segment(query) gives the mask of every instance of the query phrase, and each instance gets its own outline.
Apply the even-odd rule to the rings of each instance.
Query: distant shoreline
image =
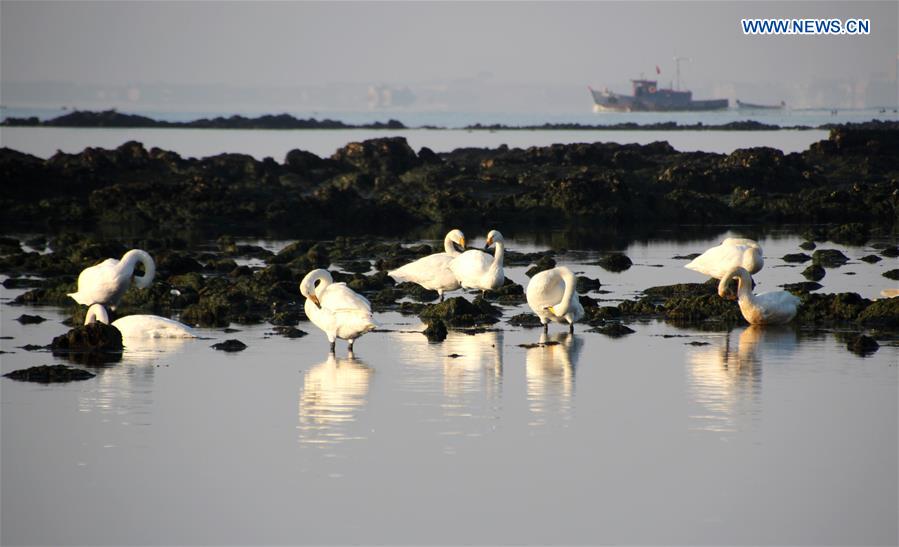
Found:
[[[408,126],[393,118],[385,122],[352,124],[330,119],[298,118],[288,114],[264,115],[253,117],[234,115],[228,117],[202,118],[190,121],[163,121],[140,115],[123,113],[114,110],[96,111],[76,111],[43,121],[34,116],[25,118],[10,117],[0,123],[4,127],[59,127],[82,128],[141,128],[218,129],[306,130],[313,129],[344,130],[368,129],[373,130],[400,130],[415,129],[438,130],[491,131],[682,131],[690,130],[735,131],[824,130],[840,127],[845,124],[835,124],[782,126],[747,120],[711,125],[700,122],[693,124],[679,124],[675,122],[660,122],[645,124],[626,122],[614,124],[548,123],[537,125],[475,124],[457,128],[450,128],[430,125]]]

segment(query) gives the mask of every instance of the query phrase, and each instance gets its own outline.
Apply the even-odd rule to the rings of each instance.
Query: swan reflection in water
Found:
[[[567,417],[571,410],[574,393],[575,376],[577,364],[584,341],[578,336],[566,332],[549,335],[545,333],[541,334],[539,347],[528,348],[525,355],[526,366],[527,396],[530,410],[535,416],[530,425],[544,425],[548,411],[556,410]]]
[[[148,425],[151,410],[154,378],[157,366],[165,366],[172,357],[190,345],[190,339],[179,338],[129,339],[124,341],[124,350],[120,360],[104,365],[89,368],[97,376],[90,389],[85,389],[79,393],[79,411],[84,412],[98,412],[127,417],[118,419],[122,425]]]
[[[300,442],[321,445],[331,445],[352,439],[363,438],[351,432],[353,422],[366,403],[366,399],[374,370],[350,354],[343,358],[338,358],[331,352],[326,360],[305,372],[302,389],[299,399],[299,420]]]
[[[694,424],[693,429],[715,432],[732,432],[737,431],[739,421],[745,416],[756,416],[759,411],[763,360],[775,360],[789,358],[795,351],[798,343],[796,331],[790,325],[772,326],[753,325],[743,329],[729,332],[720,344],[692,349],[687,354],[689,386],[693,399],[701,410],[690,417]]]
[[[497,401],[501,398],[503,366],[503,331],[491,331],[474,334],[452,331],[444,342],[441,349],[444,353],[443,362],[443,390],[446,401],[445,408],[458,407],[460,399],[466,399],[468,395],[475,394],[483,391],[485,398],[489,401]]]

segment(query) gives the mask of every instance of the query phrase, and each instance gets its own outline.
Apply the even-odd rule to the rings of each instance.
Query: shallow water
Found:
[[[185,157],[204,157],[227,152],[248,154],[260,160],[268,156],[282,162],[288,151],[299,148],[326,158],[348,143],[377,138],[404,136],[414,150],[427,146],[437,152],[446,152],[463,147],[484,147],[495,148],[503,144],[513,147],[548,146],[554,144],[605,142],[648,144],[657,141],[668,141],[676,150],[729,153],[739,148],[767,146],[779,149],[786,153],[806,150],[812,143],[826,139],[829,133],[823,130],[733,131],[603,131],[523,130],[485,131],[411,129],[407,130],[222,130],[200,129],[115,129],[99,128],[3,127],[1,139],[3,146],[44,158],[50,157],[59,150],[68,153],[78,153],[89,147],[114,148],[133,140],[143,143],[147,149],[155,147],[174,151]]]
[[[897,540],[898,348],[884,343],[876,354],[863,358],[849,352],[833,332],[741,327],[728,332],[677,328],[657,321],[631,324],[637,333],[615,340],[578,326],[573,337],[554,325],[547,339],[561,343],[532,349],[519,346],[544,340],[540,329],[518,329],[503,322],[480,334],[453,333],[441,344],[428,343],[417,318],[387,313],[376,316],[383,328],[358,340],[353,359],[339,342],[336,358],[328,356],[326,338],[308,323],[298,325],[310,335],[293,341],[271,334],[269,325],[235,326],[241,333],[199,329],[211,339],[128,347],[121,362],[98,370],[96,379],[50,387],[2,379],[2,543],[9,544],[512,543],[896,544]],[[726,234],[691,241],[655,240],[631,244],[624,250],[636,265],[619,275],[581,264],[594,255],[570,253],[559,260],[602,280],[605,300],[628,298],[648,286],[703,279],[672,256],[704,250]],[[56,308],[17,308],[0,306],[3,339],[2,372],[59,361],[47,353],[16,349],[26,343],[43,344],[66,329]],[[874,266],[856,260],[826,273],[823,292],[853,290],[871,298],[892,283],[879,275],[896,264],[887,258]],[[797,250],[798,237],[774,235],[762,239],[767,264],[757,277],[761,291],[803,278],[778,257]],[[250,348],[236,355],[213,351],[208,346],[227,337],[243,340]],[[520,252],[548,246],[543,238],[521,236],[507,246]],[[51,321],[23,326],[13,320],[21,313],[38,313]],[[826,244],[856,259],[872,250]],[[523,267],[515,267],[507,275],[524,283]],[[21,292],[1,289],[0,298],[8,299]],[[506,317],[524,310],[507,307]]]

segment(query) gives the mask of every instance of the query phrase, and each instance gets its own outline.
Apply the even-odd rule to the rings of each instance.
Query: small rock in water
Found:
[[[800,244],[799,245],[800,248],[804,250],[813,250],[816,248],[816,244],[812,241],[805,241]]]
[[[812,259],[810,255],[803,253],[790,253],[792,254],[787,254],[782,257],[782,261],[790,263],[802,263]]]
[[[90,379],[96,376],[96,375],[87,371],[62,365],[42,365],[14,371],[3,376],[15,380],[42,383],[60,383]]]
[[[65,334],[55,337],[50,345],[54,352],[60,351],[69,352],[121,352],[123,348],[121,332],[115,327],[102,323],[97,322],[76,327]]]
[[[805,282],[791,283],[780,285],[781,287],[790,292],[797,293],[806,293],[820,289],[822,285],[816,282],[812,281],[807,281]]]
[[[548,270],[554,268],[556,265],[556,261],[552,257],[548,256],[543,256],[537,261],[535,265],[526,271],[525,275],[528,277],[532,277],[538,273],[542,271]]]
[[[847,349],[859,355],[864,356],[869,355],[875,352],[879,349],[879,344],[872,338],[866,335],[858,335],[850,340],[847,345]]]
[[[697,341],[693,341],[685,343],[685,345],[698,346],[707,346],[711,344],[709,342]]]
[[[630,258],[623,254],[619,253],[615,253],[606,256],[598,260],[597,264],[604,269],[611,272],[615,272],[615,273],[624,271],[630,268],[633,264]]]
[[[590,332],[595,332],[603,334],[610,337],[616,338],[637,332],[632,329],[618,322],[613,322],[602,326],[600,326],[589,329]]]
[[[47,320],[39,315],[32,315],[22,314],[15,320],[24,325],[29,324],[39,324]]]
[[[692,260],[702,255],[700,254],[702,253],[689,253],[691,254],[683,255],[676,255],[672,257],[672,259],[687,260]]]
[[[282,336],[293,339],[303,337],[307,335],[308,333],[302,330],[292,326],[274,326],[273,331]]]
[[[899,269],[895,269],[884,272],[882,275],[887,278],[893,280],[899,280]]]
[[[800,273],[803,276],[811,281],[818,281],[825,277],[826,272],[824,268],[817,264],[812,264]]]
[[[876,263],[882,260],[882,258],[876,255],[872,254],[860,258],[860,260],[867,263],[872,263],[870,264]]]
[[[881,253],[882,256],[892,258],[899,257],[899,247],[895,246],[890,246],[892,247],[887,247],[882,250]]]
[[[229,339],[224,342],[218,343],[211,346],[213,348],[217,350],[228,352],[237,352],[242,351],[247,348],[247,345],[238,340],[234,339]]]
[[[23,349],[27,351],[36,351],[45,349],[49,348],[47,346],[43,346],[32,344],[26,344],[28,345],[20,346],[19,349]]]
[[[601,286],[599,279],[594,279],[584,276],[576,276],[576,292],[583,294],[592,291],[599,289]]]
[[[512,325],[527,328],[533,328],[540,327],[542,324],[538,316],[531,313],[521,313],[510,318],[507,322]]]
[[[835,249],[819,249],[814,252],[812,258],[814,263],[822,266],[826,268],[835,268],[843,265],[850,259],[840,251]]]
[[[437,319],[428,323],[427,327],[423,332],[430,342],[440,342],[446,339],[448,333],[446,325],[443,320]]]

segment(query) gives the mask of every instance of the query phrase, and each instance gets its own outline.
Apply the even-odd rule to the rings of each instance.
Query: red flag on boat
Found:
[[[660,68],[658,65],[655,66],[657,75],[659,75],[661,73]]]

